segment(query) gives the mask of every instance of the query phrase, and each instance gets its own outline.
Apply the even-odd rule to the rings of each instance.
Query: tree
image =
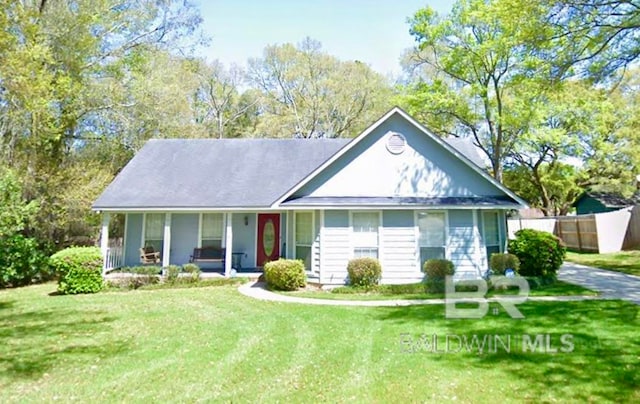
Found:
[[[198,70],[199,86],[196,95],[196,109],[199,113],[197,121],[206,126],[208,136],[221,139],[226,136],[238,136],[243,132],[240,128],[230,131],[240,119],[254,111],[259,99],[251,96],[251,91],[241,95],[239,90],[245,79],[245,73],[239,66],[231,66],[228,70],[218,60],[209,64],[201,63]]]
[[[363,129],[389,107],[390,89],[384,78],[359,61],[342,61],[322,51],[320,43],[307,38],[297,46],[290,44],[266,46],[262,58],[250,59],[248,75],[250,83],[261,92],[260,119],[257,129],[258,135],[273,137],[300,137],[305,138],[353,136]]]
[[[518,94],[529,92],[538,85],[527,73],[538,64],[537,54],[521,44],[523,32],[529,33],[530,22],[526,18],[537,9],[535,3],[526,7],[528,13],[521,11],[512,15],[509,19],[495,17],[502,12],[500,4],[478,0],[461,0],[455,4],[451,13],[443,18],[428,7],[420,10],[410,19],[411,31],[418,44],[413,56],[417,63],[429,66],[431,75],[414,84],[410,84],[403,99],[403,104],[438,134],[458,136],[470,134],[476,144],[489,158],[493,174],[500,181],[502,177],[502,167],[508,155],[513,151],[518,138],[526,128],[526,121],[531,111],[530,107],[517,101]]]

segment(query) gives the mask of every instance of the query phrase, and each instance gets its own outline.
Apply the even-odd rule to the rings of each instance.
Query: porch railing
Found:
[[[122,267],[124,262],[124,258],[123,249],[120,245],[116,247],[109,247],[106,251],[104,258],[104,265],[103,263],[104,272],[114,269]]]

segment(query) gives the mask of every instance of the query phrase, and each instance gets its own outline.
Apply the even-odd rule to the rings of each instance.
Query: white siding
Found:
[[[383,271],[382,274],[382,283],[396,284],[417,282],[423,280],[423,275],[417,264],[417,246],[416,233],[414,227],[382,227],[381,242],[382,258],[381,263]]]
[[[347,277],[347,272],[346,270],[348,262],[352,255],[352,251],[350,239],[350,229],[347,227],[324,227],[320,233],[320,243],[322,246],[322,260],[321,283],[326,284],[344,284]]]
[[[480,237],[477,224],[474,226],[473,211],[449,211],[449,227],[447,248],[448,258],[454,263],[456,270],[454,279],[476,279],[482,275],[481,267],[478,261],[479,254],[481,253],[478,249],[479,245],[478,241]]]

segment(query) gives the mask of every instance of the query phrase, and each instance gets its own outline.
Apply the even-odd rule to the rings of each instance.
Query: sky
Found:
[[[264,0],[195,0],[195,4],[200,8],[205,33],[212,39],[209,46],[199,52],[209,60],[218,59],[226,65],[235,64],[244,66],[249,58],[260,57],[265,46],[274,44],[299,43],[307,36],[321,42],[324,50],[342,60],[358,60],[366,63],[379,73],[398,75],[401,71],[399,60],[403,51],[415,45],[406,20],[417,10],[427,5],[444,14],[450,10],[453,0]]]

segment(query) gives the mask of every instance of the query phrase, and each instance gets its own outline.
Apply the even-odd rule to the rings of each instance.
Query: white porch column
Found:
[[[232,247],[233,243],[232,220],[233,213],[227,213],[226,216],[225,244],[225,267],[224,269],[225,273],[225,277],[229,277],[231,272],[232,266]]]
[[[103,258],[103,264],[102,275],[104,276],[107,268],[108,260],[108,251],[109,233],[110,213],[104,211],[102,219],[101,238],[101,250]]]
[[[170,263],[171,234],[171,213],[165,213],[164,230],[163,245],[162,262],[162,266],[167,267]]]

